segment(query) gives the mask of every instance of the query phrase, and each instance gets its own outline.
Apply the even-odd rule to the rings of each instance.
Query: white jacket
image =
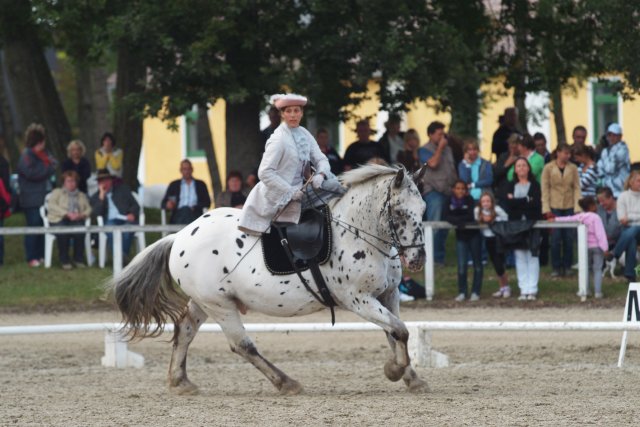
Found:
[[[333,178],[328,160],[319,148],[317,143],[313,136],[303,127],[296,128],[295,132],[297,140],[295,140],[292,130],[283,122],[273,133],[265,145],[265,151],[258,172],[260,182],[253,188],[244,205],[239,222],[240,227],[258,232],[265,232],[276,215],[283,209],[276,221],[298,223],[301,211],[301,203],[296,201],[289,203],[293,194],[302,187],[302,175],[305,161],[310,161],[316,169],[316,173],[322,173],[328,178]]]

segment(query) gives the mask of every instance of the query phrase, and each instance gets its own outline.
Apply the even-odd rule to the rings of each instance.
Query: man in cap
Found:
[[[601,156],[597,164],[598,172],[602,181],[602,186],[610,188],[615,198],[617,198],[623,190],[624,183],[630,172],[630,157],[628,148],[626,144],[622,139],[622,127],[617,123],[613,123],[608,126],[606,136],[609,146],[602,151]]]

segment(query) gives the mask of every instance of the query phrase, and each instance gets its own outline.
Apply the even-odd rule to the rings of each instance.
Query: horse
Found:
[[[199,390],[188,378],[186,368],[187,350],[200,326],[210,317],[219,324],[233,352],[240,355],[264,374],[282,395],[292,395],[302,392],[302,386],[263,357],[245,331],[240,315],[252,310],[272,316],[287,317],[306,315],[326,308],[303,286],[297,275],[275,276],[266,269],[260,249],[259,238],[237,230],[240,209],[218,208],[208,212],[175,234],[168,235],[139,253],[121,273],[107,284],[123,317],[123,329],[130,339],[158,336],[169,321],[174,322],[173,347],[168,377],[170,391],[180,394],[194,394]],[[378,165],[367,165],[343,174],[340,178],[348,190],[342,197],[330,200],[333,240],[330,260],[319,268],[337,305],[381,327],[386,334],[392,354],[384,366],[384,373],[391,382],[403,379],[410,392],[428,391],[428,384],[419,377],[411,365],[407,350],[408,330],[399,317],[399,285],[403,265],[414,271],[421,269],[425,260],[422,218],[425,207],[416,183],[422,178],[425,168],[411,176],[404,168]],[[309,281],[310,275],[307,270],[303,275]]]

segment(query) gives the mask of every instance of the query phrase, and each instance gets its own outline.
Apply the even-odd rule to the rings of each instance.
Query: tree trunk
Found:
[[[71,139],[71,130],[53,78],[41,47],[35,39],[26,38],[21,40],[8,40],[5,45],[5,60],[9,84],[15,101],[18,120],[25,129],[31,123],[40,123],[46,128],[47,146],[58,160],[62,161],[66,156],[66,146]]]
[[[258,168],[263,148],[260,136],[259,120],[260,108],[260,101],[258,97],[246,99],[243,103],[238,104],[226,103],[226,137],[227,157],[226,164],[227,166],[226,171],[238,170],[245,176],[253,172]]]
[[[460,90],[451,100],[451,119],[450,132],[463,138],[470,137],[477,138],[478,134],[478,125],[479,103],[478,86],[474,85],[465,84],[465,87]]]
[[[133,105],[126,97],[130,94],[144,91],[145,85],[146,69],[138,57],[124,42],[118,49],[117,72],[117,80],[115,97],[114,134],[117,144],[123,151],[123,181],[133,189],[137,189],[139,184],[137,178],[139,160],[141,151],[143,131],[142,106]]]
[[[554,119],[556,130],[557,144],[566,144],[566,132],[563,111],[563,105],[561,93],[561,89],[559,86],[551,91],[551,103]]]
[[[528,134],[528,127],[527,123],[528,119],[528,113],[525,102],[526,93],[524,89],[524,84],[520,87],[514,87],[514,104],[518,111],[518,130],[524,134]]]
[[[218,167],[217,160],[213,143],[213,138],[209,124],[208,113],[208,108],[206,104],[198,107],[197,135],[199,140],[197,146],[204,147],[212,186],[214,200],[222,190],[221,179]]]
[[[0,121],[3,130],[4,150],[5,148],[8,155],[9,164],[15,167],[17,164],[20,153],[19,149],[17,145],[18,137],[16,133],[12,115],[5,89],[4,80],[4,69],[2,55],[0,55]]]
[[[107,91],[107,74],[105,69],[100,67],[92,67],[85,64],[79,64],[75,66],[76,78],[79,132],[79,138],[85,145],[87,149],[86,157],[95,168],[95,157],[93,154],[99,147],[100,143],[99,139],[103,133],[111,128],[109,124],[109,103]]]

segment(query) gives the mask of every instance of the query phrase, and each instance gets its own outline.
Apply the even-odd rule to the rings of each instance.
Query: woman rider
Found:
[[[303,116],[303,108],[307,102],[307,98],[296,94],[279,94],[271,96],[271,102],[280,112],[282,121],[267,141],[264,154],[258,170],[260,181],[252,190],[243,206],[238,228],[248,234],[259,235],[268,231],[272,221],[298,223],[301,212],[301,204],[304,194],[302,190],[304,182],[311,176],[310,167],[312,163],[315,169],[311,184],[314,189],[341,189],[330,169],[328,158],[323,154],[314,138],[300,123]]]

